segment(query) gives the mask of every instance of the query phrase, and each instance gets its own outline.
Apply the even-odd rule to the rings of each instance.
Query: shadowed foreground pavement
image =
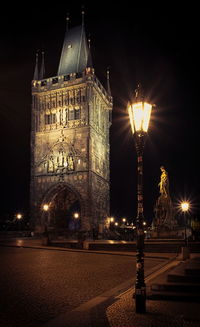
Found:
[[[95,253],[91,251],[81,251],[43,247],[37,242],[26,243],[21,240],[14,240],[0,247],[0,258],[1,262],[0,279],[0,314],[0,326],[6,327],[11,326],[20,327],[25,326],[34,327],[41,326],[46,323],[49,323],[61,315],[67,313],[67,323],[71,324],[70,319],[71,312],[75,310],[77,318],[80,310],[85,313],[94,310],[95,306],[99,304],[99,298],[102,302],[112,299],[115,294],[118,294],[133,285],[135,274],[135,259],[132,254],[120,253]],[[166,258],[147,258],[145,262],[146,266],[146,272],[150,271],[167,262]],[[84,322],[80,316],[79,327]]]
[[[1,283],[0,326],[5,327],[37,327],[41,326],[50,327],[133,327],[195,327],[200,326],[200,318],[198,286],[196,290],[196,299],[186,298],[182,301],[179,291],[183,292],[185,284],[181,290],[180,279],[176,274],[182,274],[186,263],[192,260],[182,261],[173,254],[161,253],[146,253],[145,265],[147,292],[148,296],[146,314],[135,314],[134,299],[132,298],[135,273],[135,253],[73,250],[41,246],[41,241],[35,240],[28,242],[22,240],[10,241],[6,246],[0,247],[1,263],[2,268],[0,272]],[[171,284],[174,279],[174,299],[169,299],[165,296],[169,289],[173,291]],[[189,283],[183,275],[181,279],[183,283]],[[191,257],[200,257],[196,252]],[[166,280],[170,274],[170,280]]]

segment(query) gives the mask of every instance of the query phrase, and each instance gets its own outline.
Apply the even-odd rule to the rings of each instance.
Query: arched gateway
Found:
[[[46,193],[43,199],[41,204],[41,208],[43,212],[42,217],[42,225],[48,228],[53,228],[56,232],[69,231],[77,231],[81,229],[81,221],[85,214],[84,203],[80,195],[73,187],[63,183],[64,184],[59,184],[51,188]],[[44,210],[46,204],[48,210]]]
[[[42,56],[40,74],[38,74],[38,66],[39,58],[37,52],[35,70],[32,85],[31,161],[31,212],[32,226],[38,234],[43,232],[47,222],[53,228],[61,230],[70,230],[77,228],[86,231],[99,228],[110,213],[109,206],[110,175],[109,168],[110,145],[109,140],[109,131],[111,123],[112,103],[109,81],[109,75],[107,71],[107,91],[102,85],[95,75],[92,64],[90,51],[85,33],[84,24],[67,30],[60,59],[57,76],[45,78],[44,73],[44,52]],[[73,215],[77,211],[80,215],[79,221],[74,224]],[[43,204],[48,204],[49,209],[44,213]]]

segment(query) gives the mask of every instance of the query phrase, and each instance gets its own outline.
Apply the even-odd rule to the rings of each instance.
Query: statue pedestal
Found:
[[[158,227],[151,230],[151,238],[169,239],[180,239],[184,240],[185,234],[185,227],[181,226],[175,226],[175,228],[174,229],[158,228]],[[186,233],[187,237],[190,237],[192,234],[191,228],[189,227],[186,228]]]
[[[179,235],[177,231],[175,230],[162,230],[160,231],[152,231],[151,234],[151,238],[166,239],[176,239],[180,238],[180,239],[183,237],[179,236]]]
[[[155,216],[153,220],[153,233],[152,237],[159,238],[179,238],[178,225],[176,220],[175,217],[173,205],[171,199],[169,195],[167,197],[162,194],[159,197],[154,208]]]

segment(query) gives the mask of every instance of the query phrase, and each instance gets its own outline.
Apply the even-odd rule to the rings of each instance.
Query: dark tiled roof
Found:
[[[58,76],[61,75],[66,75],[72,73],[77,73],[81,72],[87,67],[92,67],[91,57],[87,42],[85,33],[84,26],[78,26],[73,28],[72,28],[66,32],[61,55],[58,72]]]

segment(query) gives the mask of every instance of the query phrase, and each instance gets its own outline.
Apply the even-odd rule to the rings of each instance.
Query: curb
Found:
[[[136,256],[136,252],[128,252],[126,253],[118,251],[119,252],[109,251],[100,251],[90,250],[74,249],[57,247],[45,246],[24,245],[11,244],[0,243],[0,246],[6,247],[25,248],[37,249],[55,251],[60,251],[65,252],[63,251],[72,252],[87,253],[100,254],[111,255],[130,256],[134,257]],[[146,258],[159,259],[168,260],[175,259],[176,257],[176,255],[172,257],[168,257],[160,255],[145,255]]]

